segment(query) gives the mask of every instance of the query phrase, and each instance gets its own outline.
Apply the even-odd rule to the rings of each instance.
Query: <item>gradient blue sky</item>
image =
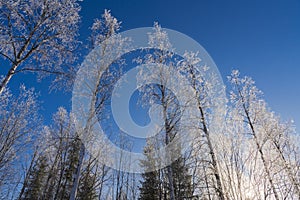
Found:
[[[158,21],[163,27],[179,31],[193,38],[203,46],[215,61],[225,82],[232,69],[239,69],[243,75],[252,76],[257,85],[264,93],[265,98],[271,108],[285,119],[294,119],[297,126],[300,127],[300,45],[300,0],[274,0],[270,1],[258,0],[251,1],[231,0],[224,1],[208,0],[95,0],[86,0],[81,3],[82,7],[81,39],[85,40],[90,32],[89,28],[92,24],[94,18],[99,17],[105,9],[110,9],[113,15],[122,21],[122,31],[134,28],[152,26],[154,21]],[[70,94],[64,94],[60,92],[48,94],[48,85],[46,81],[36,84],[31,75],[18,75],[11,80],[10,86],[14,88],[22,82],[29,86],[34,86],[40,91],[44,117],[47,124],[51,116],[60,105],[71,108]],[[4,73],[3,69],[0,74]]]

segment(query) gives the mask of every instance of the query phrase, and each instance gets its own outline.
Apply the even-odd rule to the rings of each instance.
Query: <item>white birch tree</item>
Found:
[[[9,66],[0,66],[7,72],[0,84],[0,94],[14,75],[21,72],[39,72],[40,75],[45,75],[50,73],[58,75],[57,79],[67,78],[68,69],[75,58],[74,54],[77,46],[77,31],[80,18],[79,14],[80,8],[77,0],[41,0],[0,0],[0,54],[2,58],[8,60]]]
[[[216,149],[217,144],[215,140],[222,132],[223,121],[222,114],[225,114],[225,101],[226,103],[225,95],[222,95],[224,91],[222,84],[218,81],[217,76],[205,63],[201,63],[202,59],[198,56],[199,52],[187,52],[183,55],[183,59],[178,62],[177,65],[179,69],[188,79],[189,83],[194,91],[194,96],[189,98],[194,99],[197,104],[198,112],[198,119],[195,124],[190,124],[190,129],[193,129],[195,133],[195,140],[193,145],[192,156],[194,160],[198,164],[194,165],[199,176],[198,179],[203,181],[198,182],[198,187],[202,188],[200,193],[207,198],[216,198],[224,200],[225,196],[223,189],[221,173],[219,168],[218,153]],[[193,121],[196,119],[190,119]],[[214,122],[213,120],[219,120]],[[217,129],[220,132],[216,132]]]
[[[95,63],[95,64],[90,71],[80,71],[77,73],[82,73],[80,77],[84,77],[81,81],[80,85],[75,85],[75,87],[80,87],[83,85],[87,86],[88,90],[87,98],[91,98],[91,104],[82,106],[89,106],[85,116],[86,123],[81,128],[79,135],[82,140],[83,134],[87,141],[93,139],[93,127],[103,116],[103,110],[112,91],[112,87],[119,76],[121,68],[115,70],[109,69],[110,63],[108,63],[109,60],[117,62],[116,58],[119,58],[127,44],[127,39],[116,34],[120,28],[120,23],[116,18],[112,16],[109,10],[105,10],[100,19],[96,19],[91,27],[92,31],[91,39],[93,47],[98,50],[95,54],[85,59],[88,62]],[[74,181],[72,190],[70,200],[74,200],[78,189],[79,181],[84,157],[86,150],[82,141],[81,143],[79,161],[77,167],[76,174],[74,174]],[[93,83],[86,82],[86,77],[92,77]]]
[[[262,92],[256,88],[252,79],[248,77],[239,78],[239,71],[234,70],[229,78],[229,79],[233,86],[233,89],[230,94],[231,102],[234,108],[240,122],[242,122],[243,131],[248,143],[248,150],[252,151],[252,156],[249,163],[245,166],[254,173],[251,176],[254,181],[253,186],[255,186],[257,195],[261,198],[273,198],[278,199],[295,198],[299,198],[299,180],[297,180],[297,160],[289,158],[293,151],[297,151],[290,138],[293,135],[290,126],[280,120],[270,109],[262,98]]]

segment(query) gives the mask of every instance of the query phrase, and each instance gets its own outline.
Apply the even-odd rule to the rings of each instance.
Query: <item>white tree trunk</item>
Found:
[[[1,81],[0,88],[0,94],[3,92],[6,86],[14,74],[16,69],[17,69],[18,65],[13,65],[7,74],[2,82]]]

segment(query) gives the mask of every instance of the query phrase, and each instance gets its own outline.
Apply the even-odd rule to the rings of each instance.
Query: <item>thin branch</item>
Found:
[[[38,72],[43,72],[51,74],[63,75],[68,77],[72,77],[69,74],[61,71],[54,71],[45,69],[37,68],[23,68],[19,70],[16,70],[14,74],[15,74],[23,72],[33,72],[31,73]]]

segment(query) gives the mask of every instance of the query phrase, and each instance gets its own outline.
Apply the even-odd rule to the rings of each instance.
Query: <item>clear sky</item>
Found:
[[[264,93],[265,98],[271,108],[285,119],[294,119],[297,126],[300,127],[300,46],[300,0],[271,0],[267,1],[261,0],[253,0],[249,1],[235,0],[220,1],[212,0],[98,0],[86,0],[81,3],[82,7],[82,21],[80,33],[83,41],[88,37],[93,19],[100,16],[105,9],[110,9],[113,15],[122,21],[122,31],[134,28],[152,26],[154,21],[158,21],[163,27],[179,31],[191,37],[200,43],[209,53],[217,65],[225,82],[232,69],[239,69],[242,75],[252,76],[258,86]],[[18,75],[11,80],[10,87],[16,87],[16,83],[24,82],[29,86],[35,86],[40,91],[43,110],[46,122],[59,105],[71,108],[70,95],[59,92],[48,94],[48,83],[36,84],[31,75]]]

